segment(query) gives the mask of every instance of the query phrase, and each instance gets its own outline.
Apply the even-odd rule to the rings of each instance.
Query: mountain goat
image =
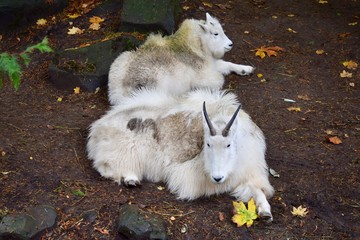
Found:
[[[250,66],[236,64],[222,60],[225,53],[231,50],[233,43],[225,34],[221,25],[218,20],[206,13],[206,21],[201,20],[189,19],[184,20],[179,29],[172,35],[163,37],[159,34],[153,34],[148,37],[144,44],[135,51],[127,51],[122,53],[112,64],[110,68],[109,75],[108,90],[109,100],[112,105],[118,104],[124,96],[129,96],[132,91],[144,87],[154,87],[175,95],[183,94],[191,89],[205,87],[213,89],[219,89],[223,86],[224,80],[224,76],[234,72],[240,75],[247,75],[253,72],[254,68]]]
[[[240,109],[239,104],[234,94],[200,89],[188,93],[184,96],[176,97],[157,91],[153,91],[145,89],[135,93],[135,97],[125,98],[123,104],[115,106],[106,114],[91,125],[87,146],[88,156],[93,162],[93,167],[104,177],[126,185],[138,185],[143,179],[154,182],[164,181],[169,190],[180,199],[192,200],[200,197],[229,192],[239,200],[246,201],[253,197],[258,208],[259,215],[269,221],[273,220],[267,199],[273,195],[273,189],[269,182],[268,177],[267,165],[264,158],[266,146],[262,131],[256,126],[247,113]]]

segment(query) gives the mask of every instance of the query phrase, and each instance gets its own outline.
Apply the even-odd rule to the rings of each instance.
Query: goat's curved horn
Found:
[[[238,113],[241,108],[241,104],[240,104],[230,120],[225,127],[222,132],[222,135],[225,137],[227,137],[231,127],[235,119],[238,114]]]
[[[210,135],[213,136],[217,135],[216,134],[216,131],[211,122],[207,113],[205,105],[205,100],[203,103],[203,112],[205,119],[210,131]]]

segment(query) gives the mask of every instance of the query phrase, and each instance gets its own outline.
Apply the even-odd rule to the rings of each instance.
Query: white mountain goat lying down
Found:
[[[220,23],[217,19],[212,17],[207,13],[206,16],[206,21],[201,20],[189,19],[185,20],[177,31],[172,35],[163,37],[159,34],[149,36],[143,45],[139,47],[136,51],[127,51],[122,53],[112,64],[109,72],[108,93],[110,103],[114,105],[118,104],[124,96],[129,96],[132,91],[144,87],[148,87],[157,88],[173,94],[178,95],[185,93],[192,89],[196,88],[205,87],[213,89],[219,89],[223,86],[224,80],[224,76],[234,72],[240,75],[247,75],[253,72],[254,67],[236,64],[222,60],[225,53],[231,50],[233,43],[225,34]]]
[[[134,97],[126,99],[123,104],[114,107],[105,115],[91,125],[87,147],[89,157],[93,162],[93,166],[104,177],[126,185],[137,185],[144,179],[154,182],[162,181],[166,183],[169,190],[180,199],[192,200],[204,196],[229,192],[239,200],[246,201],[253,197],[258,208],[259,215],[269,221],[273,219],[267,198],[273,195],[273,189],[269,182],[268,177],[267,165],[264,158],[266,148],[263,133],[240,107],[235,95],[218,91],[213,92],[199,89],[188,93],[183,97],[176,98],[157,91],[152,92],[145,90],[136,93]]]

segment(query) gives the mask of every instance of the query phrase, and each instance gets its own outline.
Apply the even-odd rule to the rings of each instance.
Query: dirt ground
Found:
[[[226,194],[189,202],[179,201],[166,190],[158,190],[162,183],[143,183],[142,187],[129,189],[102,178],[92,167],[87,157],[85,148],[89,125],[109,108],[105,88],[97,93],[74,93],[55,89],[48,81],[47,67],[52,58],[53,54],[34,54],[29,68],[25,69],[19,91],[15,92],[7,79],[0,93],[0,209],[2,214],[24,211],[31,206],[38,204],[47,204],[55,206],[59,215],[56,227],[43,233],[39,238],[44,239],[123,239],[116,232],[115,226],[119,205],[130,203],[139,204],[148,211],[158,213],[166,219],[170,239],[360,239],[360,90],[360,68],[348,69],[341,63],[352,60],[360,64],[360,2],[356,0],[333,1],[301,0],[292,1],[270,0],[244,0],[220,1],[183,1],[182,18],[194,17],[200,19],[208,12],[220,19],[229,38],[233,40],[235,46],[224,58],[237,63],[252,64],[257,68],[254,75],[245,77],[234,75],[228,76],[225,87],[237,93],[245,109],[264,132],[267,139],[267,163],[280,174],[279,178],[269,177],[276,191],[270,202],[274,218],[273,223],[267,224],[258,220],[249,228],[244,227],[238,228],[232,221],[232,198]],[[53,20],[49,15],[47,27],[38,27],[35,23],[18,31],[1,33],[0,52],[20,53],[28,46],[38,42],[47,34],[52,48],[57,49],[72,47],[101,38],[118,27],[120,8],[99,16],[106,19],[99,31],[87,31],[81,35],[66,35],[70,20],[65,16],[80,9],[73,6],[66,9]],[[253,50],[262,46],[278,46],[285,49],[277,55],[260,59]],[[94,13],[89,12],[74,20],[74,25],[85,28],[89,25],[88,20]],[[81,220],[81,214],[88,210],[95,210],[98,214],[97,220],[91,223]],[[291,215],[291,209],[300,205],[308,209],[308,214],[302,218]],[[328,139],[335,136],[342,140],[341,144],[330,143]],[[341,78],[340,73],[344,70],[353,74],[351,78]],[[75,190],[81,190],[86,196],[77,196]],[[296,103],[285,102],[283,98],[293,99]],[[289,107],[301,108],[296,111],[289,111]],[[223,222],[219,218],[220,212],[225,216]],[[324,54],[317,54],[316,50],[324,50]]]

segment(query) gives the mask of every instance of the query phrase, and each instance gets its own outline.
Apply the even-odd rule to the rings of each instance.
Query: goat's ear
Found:
[[[199,25],[201,28],[205,33],[209,32],[208,26],[206,24],[200,23]]]

